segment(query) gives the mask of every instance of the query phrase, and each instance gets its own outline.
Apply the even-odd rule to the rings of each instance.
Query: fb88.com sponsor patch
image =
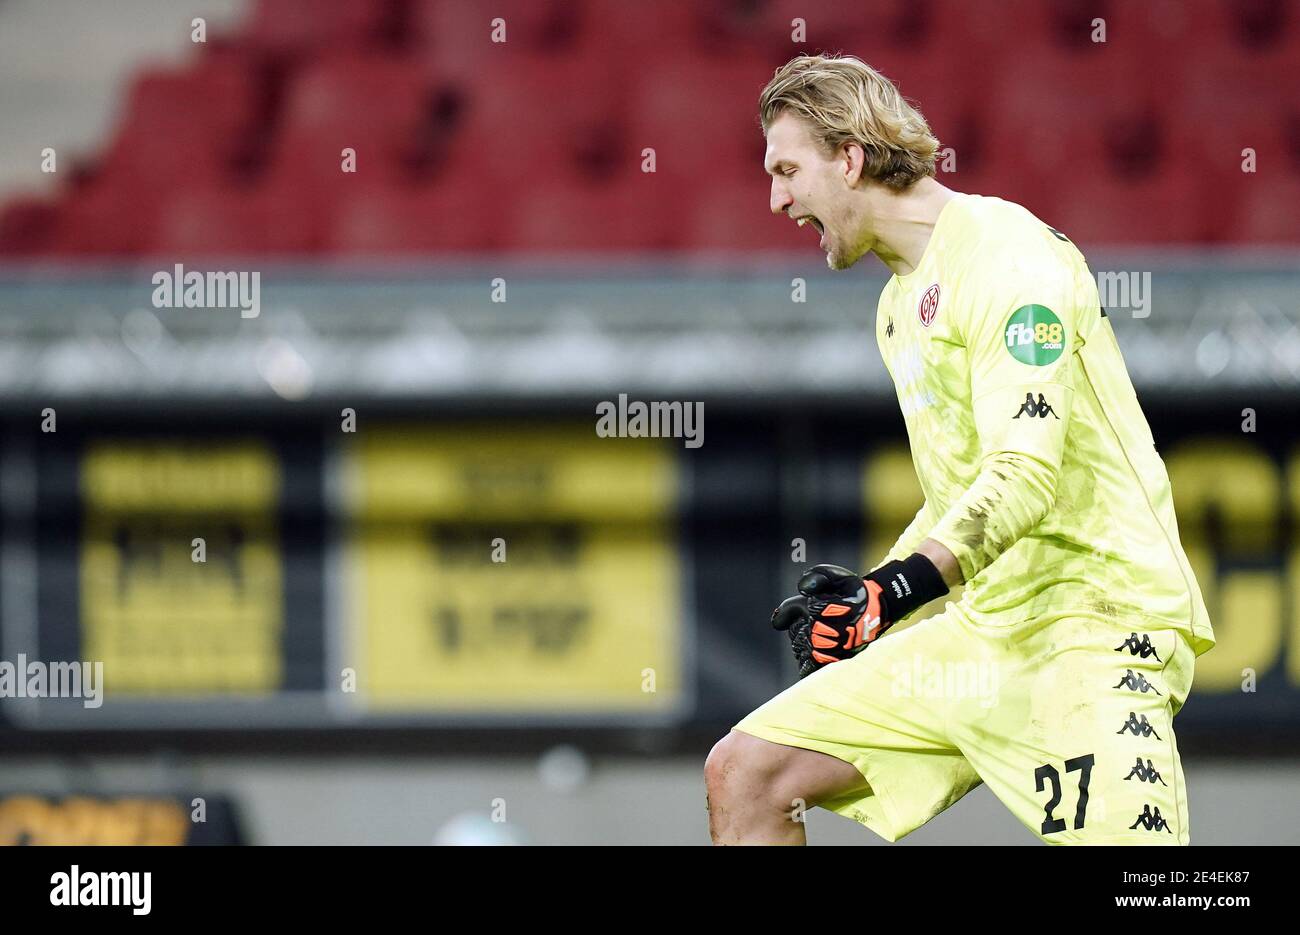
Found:
[[[1004,342],[1009,353],[1016,359],[1026,364],[1037,366],[1048,365],[1060,357],[1065,345],[1065,332],[1063,324],[1052,310],[1042,305],[1030,304],[1022,306],[1011,313],[1004,330]]]

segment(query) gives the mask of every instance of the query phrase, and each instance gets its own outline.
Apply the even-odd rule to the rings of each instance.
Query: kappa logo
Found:
[[[1161,740],[1160,736],[1150,724],[1145,714],[1139,717],[1135,712],[1130,712],[1129,719],[1115,734],[1122,734],[1128,731],[1137,736],[1147,737],[1154,735],[1156,739]]]
[[[1129,638],[1116,647],[1114,651],[1120,652],[1127,648],[1131,654],[1145,658],[1154,655],[1157,661],[1162,661],[1147,635],[1143,634],[1140,642],[1135,632],[1130,634]]]
[[[1027,392],[1025,401],[1019,410],[1012,418],[1017,419],[1026,414],[1032,417],[1046,418],[1049,413],[1059,421],[1059,416],[1055,412],[1053,408],[1045,399],[1044,394],[1040,393],[1036,403],[1033,398],[1033,394]]]
[[[893,336],[895,328],[893,320],[891,315],[888,321],[887,327],[885,332],[887,339]]]
[[[1125,781],[1130,780],[1136,776],[1140,782],[1153,783],[1158,781],[1163,785],[1167,785],[1150,759],[1146,759],[1145,766],[1141,757],[1137,757],[1135,763]]]
[[[1143,811],[1129,828],[1134,831],[1140,824],[1145,830],[1164,831],[1172,834],[1170,827],[1159,811],[1158,807],[1153,807],[1148,804],[1144,804]]]
[[[1126,674],[1113,688],[1117,689],[1123,687],[1135,692],[1145,693],[1149,690],[1153,691],[1159,696],[1162,694],[1140,674],[1135,674],[1132,669],[1127,669]]]
[[[926,291],[921,298],[918,308],[918,316],[923,326],[928,328],[936,318],[940,292],[940,286],[935,282]]]

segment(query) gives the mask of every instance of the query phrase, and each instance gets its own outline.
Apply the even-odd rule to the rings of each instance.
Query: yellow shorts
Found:
[[[1163,621],[1111,619],[1083,610],[1002,626],[977,625],[953,602],[941,613],[881,639],[852,659],[827,666],[781,693],[740,721],[735,729],[769,741],[829,754],[856,766],[870,787],[821,806],[863,824],[887,840],[897,841],[951,805],[983,781],[1028,829],[1049,843],[1188,844],[1188,800],[1171,722],[1191,689],[1195,655],[1186,638]]]

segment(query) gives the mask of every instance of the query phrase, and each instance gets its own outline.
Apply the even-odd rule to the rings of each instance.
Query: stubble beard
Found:
[[[837,248],[837,244],[831,243],[826,253],[826,261],[829,269],[836,271],[846,270],[852,267],[860,257],[856,257],[850,258]]]

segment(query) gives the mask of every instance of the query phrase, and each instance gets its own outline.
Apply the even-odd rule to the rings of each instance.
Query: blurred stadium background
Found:
[[[1300,32],[1300,4],[1278,0],[881,0],[850,4],[803,0],[208,0],[1,0],[0,30],[0,659],[103,660],[106,700],[0,700],[0,842],[151,841],[287,843],[704,843],[703,755],[732,722],[793,679],[788,649],[766,621],[797,575],[796,539],[812,561],[876,562],[920,504],[896,400],[871,337],[883,266],[830,276],[808,233],[770,215],[755,100],[772,69],[801,51],[846,50],[879,67],[919,104],[946,148],[940,182],[1020,202],[1078,243],[1107,286],[1113,323],[1172,479],[1182,529],[1220,636],[1178,721],[1197,843],[1300,843]],[[596,437],[595,404],[619,398],[704,402],[704,444]],[[258,272],[261,310],[156,307],[152,276],[175,268]],[[1032,843],[1001,805],[981,788],[906,843]],[[811,840],[879,843],[855,824],[814,813]]]

